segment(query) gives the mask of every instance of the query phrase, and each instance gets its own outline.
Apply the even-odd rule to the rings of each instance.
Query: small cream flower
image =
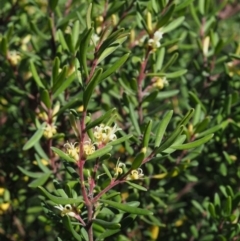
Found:
[[[83,149],[84,151],[84,156],[87,156],[93,154],[95,151],[95,147],[93,143],[92,144],[91,140],[87,140],[89,141],[84,141]]]
[[[79,150],[79,146],[76,146],[77,142],[73,143],[69,143],[67,142],[64,146],[66,149],[66,153],[71,157],[77,161],[79,159],[79,155],[80,151]],[[87,140],[89,141],[84,141],[83,145],[83,149],[84,155],[85,157],[92,154],[94,151],[95,153],[95,147],[91,140]]]
[[[127,180],[136,180],[142,178],[144,176],[143,172],[141,168],[139,168],[136,170],[137,169],[130,171],[132,172],[128,175]]]
[[[160,77],[156,78],[153,84],[153,86],[159,89],[160,90],[164,88],[164,86],[167,86],[169,84],[166,78],[167,77]]]
[[[21,58],[20,54],[18,52],[14,51],[10,51],[8,54],[8,59],[11,64],[11,65],[15,66],[18,65],[19,61],[20,63]]]
[[[64,143],[64,147],[66,148],[66,153],[75,160],[77,161],[79,158],[79,149],[78,145],[77,147],[75,147],[78,143],[76,142],[72,144],[73,143],[68,143],[68,141],[65,145]]]
[[[100,124],[100,126],[97,126],[95,127],[94,136],[96,139],[98,143],[108,144],[106,143],[113,141],[117,139],[117,137],[115,133],[119,130],[121,130],[121,128],[118,128],[116,123],[114,126],[115,127],[105,126],[104,124]]]
[[[56,208],[60,210],[61,212],[61,216],[67,215],[71,217],[75,217],[76,215],[76,214],[73,210],[72,206],[69,204],[68,204],[63,207],[62,205],[58,205],[54,206]]]
[[[162,39],[163,33],[161,30],[157,30],[154,34],[153,38],[149,39],[148,41],[148,45],[152,47],[153,50],[154,48],[154,50],[160,47],[161,45],[160,40]]]
[[[114,176],[117,176],[122,174],[123,172],[123,167],[127,166],[123,163],[121,162],[120,162],[118,163],[117,163],[116,167],[114,169],[115,173]]]
[[[55,134],[57,133],[56,126],[53,124],[46,124],[48,125],[44,128],[44,132],[43,134],[47,139],[51,139],[54,135]]]

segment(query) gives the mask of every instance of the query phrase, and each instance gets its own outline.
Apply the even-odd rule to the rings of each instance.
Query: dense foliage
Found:
[[[139,240],[189,241],[240,240],[239,209],[240,194],[239,189],[240,168],[238,162],[240,142],[240,33],[239,29],[240,15],[240,5],[237,0],[121,0],[117,1],[41,0],[0,0],[0,209],[0,240],[62,241],[101,240],[122,241]]]

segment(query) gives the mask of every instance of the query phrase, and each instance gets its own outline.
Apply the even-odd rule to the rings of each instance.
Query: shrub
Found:
[[[0,67],[1,80],[0,99],[1,116],[0,209],[0,240],[90,240],[122,240],[190,240],[238,240],[240,234],[238,202],[240,197],[238,182],[240,171],[238,163],[240,106],[239,101],[239,63],[240,55],[239,17],[238,13],[240,6],[236,1],[167,0],[155,1],[95,1],[31,0],[7,1],[3,0],[1,4]]]

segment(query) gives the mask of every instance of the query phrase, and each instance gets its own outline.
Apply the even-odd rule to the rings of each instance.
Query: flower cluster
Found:
[[[50,139],[57,133],[56,126],[57,125],[52,124],[48,124],[48,122],[45,128],[44,127],[44,131],[43,135],[48,139]]]
[[[115,123],[114,127],[106,126],[104,124],[100,124],[100,126],[96,126],[94,132],[94,136],[98,144],[107,144],[109,142],[116,140],[117,138],[115,133],[119,130],[121,130],[121,128],[118,128],[116,124]]]
[[[84,155],[85,157],[90,155],[94,153],[95,151],[95,147],[93,143],[92,144],[91,140],[87,140],[89,141],[85,141],[83,147]]]
[[[64,146],[66,149],[66,153],[75,160],[77,161],[79,159],[79,155],[80,151],[79,150],[79,146],[76,146],[77,142],[73,143],[71,143],[67,142]],[[85,157],[91,155],[94,151],[95,153],[95,147],[91,140],[87,140],[89,141],[84,141],[83,146],[83,156]]]
[[[73,143],[66,142],[68,143],[64,144],[64,146],[66,149],[66,153],[75,160],[77,161],[79,158],[79,149],[78,145],[76,148],[76,144],[78,144],[77,142]]]

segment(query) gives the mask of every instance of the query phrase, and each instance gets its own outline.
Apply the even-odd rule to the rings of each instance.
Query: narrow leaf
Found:
[[[159,20],[156,25],[156,29],[158,29],[165,25],[167,22],[168,24],[168,22],[171,17],[173,13],[175,8],[175,4],[172,4],[163,15]]]
[[[33,146],[34,146],[35,143],[39,141],[42,136],[44,132],[44,129],[46,125],[46,123],[43,123],[40,127],[35,133],[27,142],[23,147],[23,149],[24,151],[29,149]]]
[[[94,74],[92,78],[88,84],[83,94],[83,99],[84,109],[86,110],[90,99],[94,90],[96,86],[97,85],[102,73],[102,69],[101,68],[97,70]]]
[[[127,183],[135,189],[137,189],[143,191],[147,191],[147,189],[146,188],[142,186],[132,182],[126,181],[126,183]]]
[[[145,129],[144,135],[143,138],[143,147],[148,147],[148,145],[150,137],[152,126],[152,120],[150,120],[147,125]]]
[[[117,70],[125,63],[128,58],[130,53],[128,53],[124,55],[114,63],[113,64],[112,66],[105,71],[103,73],[99,81],[101,82],[101,81],[105,79]]]
[[[87,124],[86,129],[87,130],[92,128],[102,123],[104,123],[105,120],[109,119],[109,118],[112,114],[116,114],[116,108],[114,108],[108,111],[100,117],[93,121]]]
[[[74,238],[79,241],[83,241],[82,240],[81,236],[77,233],[73,227],[69,217],[70,216],[66,215],[63,217],[63,223],[67,229],[71,232]]]
[[[179,150],[183,150],[195,148],[205,143],[211,139],[212,139],[213,135],[214,134],[211,134],[209,135],[197,140],[190,143],[179,145],[171,146],[171,148]]]
[[[105,172],[111,181],[112,177],[111,174],[107,166],[103,163],[102,166]]]
[[[144,209],[139,208],[127,205],[128,204],[123,204],[108,200],[104,200],[102,199],[98,201],[101,202],[110,206],[119,210],[130,213],[141,215],[153,215],[153,214],[150,210]]]
[[[172,117],[173,113],[172,109],[171,111],[168,111],[163,118],[163,120],[161,121],[159,126],[158,127],[156,135],[155,144],[154,146],[156,147],[160,147],[159,146],[165,133],[167,127]]]
[[[42,194],[48,198],[52,201],[57,204],[77,204],[81,202],[83,202],[82,197],[74,198],[65,198],[53,195],[47,191],[47,190],[40,186],[38,188]]]
[[[139,153],[137,155],[134,159],[132,164],[131,169],[136,169],[140,167],[144,159],[145,155],[145,151],[146,153],[145,149],[144,151],[142,151]]]
[[[43,174],[44,173],[40,173],[38,172],[39,173],[29,171],[22,168],[23,167],[17,166],[18,169],[24,174],[29,177],[36,178],[38,178],[42,176]]]
[[[97,219],[93,219],[93,223],[96,223],[100,225],[105,228],[110,229],[119,229],[121,226],[119,223],[109,222],[103,220]]]
[[[108,145],[106,145],[106,146],[102,148],[97,150],[92,154],[86,157],[88,158],[85,159],[89,160],[92,160],[102,156],[110,152],[112,148],[112,146]]]
[[[33,62],[31,60],[30,63],[30,69],[32,73],[33,77],[36,82],[38,86],[38,87],[43,88],[45,88],[38,74],[35,66]]]
[[[77,161],[75,160],[68,155],[64,153],[64,152],[59,149],[55,147],[51,147],[52,150],[62,158],[67,161],[72,162],[76,163],[75,162]]]
[[[41,177],[38,178],[30,183],[28,186],[32,188],[35,188],[44,184],[48,179],[51,175],[51,172],[43,174],[42,173]]]
[[[165,142],[161,145],[159,145],[161,146],[154,151],[157,153],[158,153],[162,152],[171,146],[179,135],[182,133],[184,127],[182,126],[181,126],[175,130]]]
[[[91,37],[93,33],[93,28],[90,28],[87,32],[85,36],[82,40],[80,45],[80,49],[79,58],[80,62],[83,67],[85,73],[87,77],[89,76],[88,72],[87,63],[87,54],[88,46],[90,42]]]

